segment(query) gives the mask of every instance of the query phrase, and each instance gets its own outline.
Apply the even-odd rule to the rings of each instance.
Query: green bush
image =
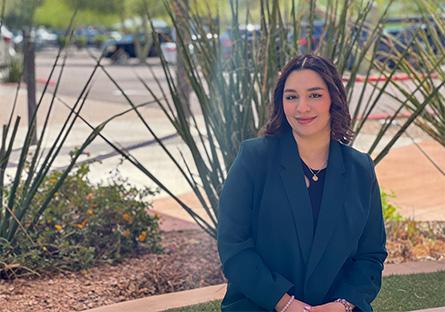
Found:
[[[6,77],[6,81],[9,82],[13,82],[15,83],[20,81],[22,74],[22,67],[23,69],[22,59],[18,57],[13,57],[9,65],[8,72],[8,76]]]
[[[21,275],[29,271],[77,270],[89,267],[99,262],[113,263],[121,259],[126,255],[147,252],[161,252],[158,218],[147,213],[151,203],[147,201],[147,196],[152,196],[155,192],[148,188],[139,189],[129,184],[127,179],[122,178],[117,168],[110,178],[108,185],[94,185],[88,179],[89,165],[82,164],[68,176],[60,190],[54,197],[49,206],[45,211],[33,231],[28,233],[19,232],[15,241],[11,244],[5,240],[0,240],[0,272],[3,278],[10,278],[15,275]],[[46,192],[51,189],[61,173],[56,171],[45,178],[43,185],[31,209],[38,209],[40,200],[44,200]]]
[[[86,36],[76,36],[74,40],[74,45],[79,49],[88,47],[87,46],[87,40]]]
[[[97,48],[101,48],[105,41],[109,39],[110,38],[106,35],[96,35],[94,38],[94,46]]]
[[[59,35],[57,38],[57,40],[59,47],[64,47],[66,45],[68,38],[67,36],[63,35]]]
[[[385,221],[402,221],[402,217],[397,211],[397,207],[391,204],[388,200],[390,198],[395,198],[395,194],[391,193],[391,194],[386,193],[383,191],[381,191],[381,199],[382,203],[383,215]]]

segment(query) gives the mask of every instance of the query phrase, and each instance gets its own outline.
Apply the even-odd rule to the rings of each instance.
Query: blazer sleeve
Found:
[[[372,311],[371,303],[375,298],[380,290],[383,267],[384,262],[387,256],[386,246],[386,236],[383,218],[380,191],[376,177],[372,159],[368,156],[371,175],[370,202],[368,219],[359,241],[357,251],[350,261],[350,265],[346,268],[345,277],[339,284],[335,290],[331,299],[343,298],[356,306],[355,310],[368,311]]]
[[[217,235],[218,252],[222,263],[223,271],[229,283],[242,292],[245,296],[258,305],[272,311],[282,296],[294,285],[281,275],[270,270],[256,251],[251,231],[251,224],[253,220],[254,176],[248,169],[258,155],[247,156],[250,154],[246,147],[246,143],[242,142],[239,152],[230,169],[221,194],[219,204],[219,213]]]

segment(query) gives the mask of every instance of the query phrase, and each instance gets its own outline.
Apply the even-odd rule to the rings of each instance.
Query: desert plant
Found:
[[[389,92],[384,92],[396,101],[402,103],[405,98],[410,98],[405,107],[410,112],[416,117],[413,121],[417,126],[423,130],[432,138],[445,147],[445,98],[442,92],[437,92],[438,87],[445,77],[445,72],[442,65],[445,61],[445,22],[442,17],[440,8],[438,3],[431,0],[425,1],[416,1],[420,12],[422,13],[417,22],[410,31],[405,34],[411,37],[410,43],[396,43],[403,49],[393,49],[391,55],[393,62],[406,50],[411,57],[402,59],[398,67],[409,76],[416,85],[415,94],[409,94],[409,89],[393,82],[393,86],[404,95],[401,97]],[[426,98],[430,98],[426,108],[419,110],[422,106]]]
[[[104,121],[92,129],[91,133],[74,153],[63,171],[57,176],[57,180],[45,194],[39,203],[38,209],[31,209],[44,185],[45,178],[54,170],[53,165],[66,141],[88,97],[91,81],[96,71],[100,66],[101,59],[99,59],[76,101],[66,118],[62,127],[54,140],[49,141],[46,136],[51,115],[64,70],[67,57],[66,51],[62,46],[58,52],[48,78],[49,82],[54,74],[56,67],[60,65],[60,70],[48,109],[44,116],[43,126],[38,129],[37,143],[33,148],[31,154],[31,140],[37,130],[35,126],[37,114],[41,113],[41,106],[48,87],[48,82],[44,87],[36,109],[30,121],[31,125],[23,135],[24,139],[18,137],[21,117],[16,115],[17,96],[12,104],[8,123],[2,126],[0,149],[0,238],[13,246],[17,246],[17,233],[20,232],[29,238],[47,208],[75,165],[79,157],[110,121],[131,110],[127,110]],[[6,171],[14,148],[18,150],[19,154],[16,167],[7,169],[12,177],[10,182],[5,180]],[[66,35],[70,38],[67,42],[71,41],[72,35],[72,26],[76,15],[75,11]],[[20,90],[20,83],[18,83],[16,95]],[[63,61],[60,60],[63,54]]]
[[[237,152],[241,141],[255,136],[266,121],[268,109],[272,100],[271,91],[278,74],[278,69],[293,56],[301,51],[296,41],[301,31],[303,18],[311,30],[317,17],[323,19],[326,26],[317,46],[311,47],[312,38],[309,30],[308,49],[333,60],[341,74],[348,77],[345,85],[351,108],[355,138],[359,135],[371,114],[385,95],[392,94],[391,86],[402,94],[367,151],[375,155],[374,160],[376,164],[387,154],[404,132],[425,110],[437,97],[445,80],[429,87],[429,92],[422,98],[417,93],[428,84],[429,77],[440,66],[445,54],[440,54],[425,75],[413,80],[411,85],[400,85],[392,78],[400,71],[414,74],[413,66],[404,66],[408,61],[408,55],[413,56],[413,50],[408,49],[392,56],[395,66],[390,69],[377,59],[379,42],[391,41],[388,35],[383,32],[383,27],[391,1],[372,25],[368,20],[374,2],[328,1],[326,8],[317,8],[315,1],[310,1],[308,7],[301,2],[298,8],[293,1],[291,12],[283,12],[278,1],[261,1],[260,35],[252,39],[240,31],[240,26],[249,22],[249,14],[243,19],[239,16],[238,1],[232,0],[231,5],[231,55],[226,57],[220,40],[195,40],[190,42],[185,39],[196,35],[201,38],[206,38],[208,33],[221,35],[221,25],[210,22],[219,19],[210,14],[204,18],[192,10],[183,10],[182,14],[189,23],[186,27],[187,34],[182,36],[184,29],[177,33],[178,57],[183,58],[188,80],[199,107],[199,113],[188,115],[185,99],[178,87],[173,71],[161,54],[161,61],[169,89],[164,91],[157,79],[158,86],[162,91],[162,98],[157,96],[152,86],[139,78],[175,128],[187,148],[191,159],[182,155],[183,166],[177,161],[178,156],[169,151],[139,112],[124,90],[120,89],[147,129],[155,138],[186,180],[198,198],[206,213],[205,219],[177,198],[174,199],[212,236],[216,234],[218,197],[228,169]],[[153,174],[126,151],[112,145],[171,196],[172,194],[159,179],[153,179]],[[413,107],[411,116],[404,120],[399,130],[392,136],[387,131],[397,117],[409,106]],[[177,21],[173,8],[164,2],[174,27],[185,27]],[[384,79],[383,83],[375,84],[369,79],[371,74],[381,75]],[[284,29],[293,29],[293,37],[289,42]],[[105,68],[101,67],[111,80],[120,88]],[[414,39],[408,45],[414,45]],[[156,42],[160,54],[159,42]]]

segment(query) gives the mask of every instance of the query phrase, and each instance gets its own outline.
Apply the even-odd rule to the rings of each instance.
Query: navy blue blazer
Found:
[[[228,288],[221,306],[222,311],[272,311],[279,300],[286,292],[293,292],[296,298],[312,305],[323,304],[342,297],[357,306],[356,310],[371,311],[371,303],[379,292],[384,261],[387,255],[385,246],[386,237],[382,213],[380,194],[372,160],[369,156],[334,140],[330,142],[328,163],[323,194],[318,221],[314,235],[311,205],[296,144],[291,131],[278,135],[252,139],[242,142],[239,152],[230,169],[220,197],[217,235],[218,249],[224,273],[228,281]]]

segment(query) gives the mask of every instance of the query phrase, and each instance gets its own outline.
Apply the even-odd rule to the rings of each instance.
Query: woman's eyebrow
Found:
[[[305,90],[309,91],[324,90],[324,88],[317,86],[315,87],[308,88]]]
[[[314,86],[316,87],[312,87],[305,89],[308,91],[324,90],[326,89],[318,86]],[[296,93],[298,92],[294,89],[287,88],[286,90],[285,88],[283,92],[292,92]]]

